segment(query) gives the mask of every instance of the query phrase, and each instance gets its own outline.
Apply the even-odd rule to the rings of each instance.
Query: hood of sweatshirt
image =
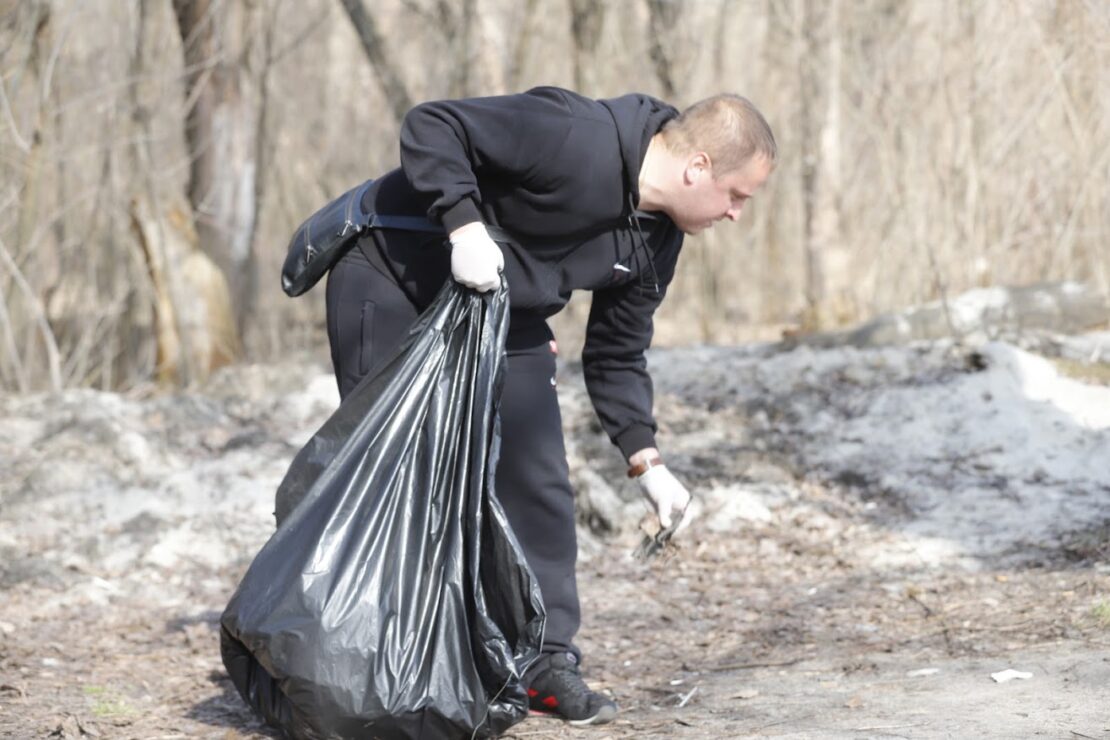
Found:
[[[641,94],[629,94],[616,98],[598,100],[610,112],[616,124],[625,178],[625,186],[632,196],[634,203],[638,205],[639,201],[638,179],[642,163],[651,139],[662,127],[666,122],[678,116],[679,112],[676,108],[655,98]]]

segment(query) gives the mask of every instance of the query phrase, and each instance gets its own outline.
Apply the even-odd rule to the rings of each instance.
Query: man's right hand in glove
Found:
[[[479,222],[472,222],[457,229],[450,233],[452,275],[457,282],[481,292],[487,292],[500,286],[500,273],[504,266],[504,258],[500,248],[489,236],[484,225]]]
[[[663,529],[669,529],[674,521],[675,525],[682,521],[690,502],[690,494],[683,484],[677,480],[664,465],[657,449],[653,448],[645,448],[632,455],[629,459],[630,466],[628,476],[637,480],[644,496],[651,504],[657,514]]]
[[[637,478],[644,496],[653,506],[664,529],[671,527],[673,516],[676,524],[682,521],[690,501],[690,495],[684,485],[678,481],[664,465],[658,465],[648,470]]]

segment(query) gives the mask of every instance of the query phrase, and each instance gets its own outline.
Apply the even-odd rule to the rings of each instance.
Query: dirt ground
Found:
[[[782,530],[764,526],[730,536],[691,528],[686,543],[647,565],[628,557],[628,541],[595,546],[581,569],[584,669],[589,682],[615,696],[623,710],[617,723],[602,727],[575,730],[550,719],[530,719],[510,731],[511,738],[775,737],[1110,737],[1106,688],[1110,683],[1110,617],[1090,606],[1094,597],[1110,590],[1108,568],[1092,564],[1089,551],[1026,568],[965,573],[873,571],[851,556],[870,538],[885,536],[860,513],[836,503],[836,516],[856,522],[833,540],[803,526]],[[218,617],[240,572],[194,568],[170,573],[151,589],[178,588],[191,608],[151,609],[142,598],[80,603],[19,628],[6,625],[0,649],[0,733],[3,737],[230,738],[274,737],[246,709],[226,677],[218,653]],[[17,584],[5,592],[4,614],[35,613],[50,595],[37,588]],[[1033,678],[996,684],[989,674],[1009,668],[1032,672]]]
[[[962,559],[881,558],[922,540],[907,527],[930,516],[930,509],[912,507],[914,478],[893,492],[843,474],[811,475],[816,457],[792,457],[787,445],[803,439],[790,424],[814,424],[778,410],[810,391],[828,394],[840,366],[781,390],[753,387],[754,406],[739,395],[725,404],[675,390],[688,354],[660,363],[662,436],[677,472],[715,504],[682,533],[679,544],[648,564],[629,557],[640,534],[625,529],[603,536],[581,528],[580,587],[584,619],[580,639],[587,682],[617,698],[622,710],[616,723],[576,730],[552,719],[530,718],[507,733],[506,738],[935,738],[1110,738],[1110,526],[1095,520],[1042,547]],[[253,718],[227,678],[218,653],[218,619],[235,586],[269,531],[272,493],[292,455],[333,406],[334,384],[325,376],[306,384],[305,373],[278,368],[246,371],[195,396],[132,398],[86,392],[0,402],[0,738],[277,738]],[[581,387],[561,387],[575,484],[597,504],[602,480],[618,480],[621,471],[587,411]],[[935,392],[974,380],[918,354],[905,370]],[[851,376],[850,419],[877,405],[867,398],[872,379]],[[1033,500],[1012,469],[1012,486],[996,488],[1000,500],[1020,509]],[[1107,496],[1106,480],[1078,479],[1076,501]],[[891,370],[886,356],[881,382],[905,388],[914,384]],[[323,389],[317,396],[284,395],[280,383]],[[1010,668],[1032,677],[997,684],[990,674]],[[785,368],[755,359],[750,366],[779,379]],[[930,486],[944,488],[934,460],[928,467]],[[771,420],[760,438],[755,413]],[[696,367],[725,367],[698,355]],[[819,436],[834,434],[839,422],[832,418]],[[746,373],[743,356],[728,374]],[[836,409],[822,394],[814,407]],[[1079,449],[1089,459],[1101,447]],[[1025,482],[1045,487],[1043,475]],[[1089,437],[1104,445],[1104,430]]]

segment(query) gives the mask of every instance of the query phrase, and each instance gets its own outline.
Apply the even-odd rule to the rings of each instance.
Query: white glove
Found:
[[[653,466],[636,478],[646,499],[652,504],[659,518],[661,526],[665,529],[672,525],[672,515],[676,515],[681,520],[690,502],[690,495],[686,488],[671,473],[664,464]]]
[[[504,258],[500,248],[489,236],[483,224],[479,222],[473,222],[455,230],[450,234],[452,275],[457,282],[485,293],[500,286],[500,272],[504,266]]]

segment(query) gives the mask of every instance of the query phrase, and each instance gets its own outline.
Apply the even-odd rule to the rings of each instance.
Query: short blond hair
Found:
[[[661,130],[662,141],[670,152],[680,155],[688,155],[702,150],[710,157],[715,178],[743,167],[754,155],[762,155],[773,167],[777,161],[777,147],[772,130],[763,116],[750,100],[738,95],[726,93],[707,98],[688,107],[677,117],[667,122]]]

